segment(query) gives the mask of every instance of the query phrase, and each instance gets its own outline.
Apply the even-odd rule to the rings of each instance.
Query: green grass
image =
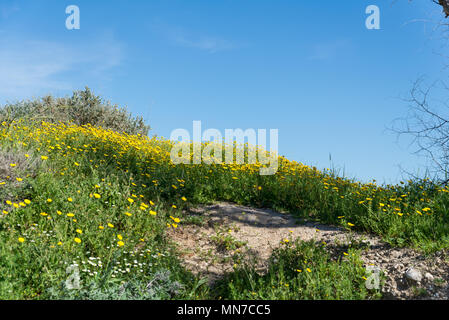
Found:
[[[380,297],[379,290],[368,290],[365,285],[367,274],[357,250],[348,250],[347,256],[344,255],[335,259],[322,246],[318,246],[313,242],[297,241],[293,243],[289,242],[282,247],[276,249],[270,259],[268,272],[261,274],[255,271],[252,265],[244,265],[238,268],[219,283],[215,290],[216,299],[267,299],[272,300],[283,299],[287,300],[302,299],[324,300],[331,299],[376,299]]]

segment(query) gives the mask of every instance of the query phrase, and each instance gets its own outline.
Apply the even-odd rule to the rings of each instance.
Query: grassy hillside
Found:
[[[267,275],[258,275],[248,266],[239,266],[215,288],[211,289],[200,279],[187,272],[181,265],[175,248],[165,234],[168,228],[178,228],[192,219],[182,210],[190,206],[222,200],[249,205],[286,210],[297,216],[376,234],[394,246],[411,246],[427,252],[447,248],[449,241],[449,188],[439,186],[429,181],[410,181],[392,186],[379,186],[374,183],[363,184],[280,157],[278,173],[270,176],[259,176],[260,164],[246,165],[173,165],[170,160],[170,151],[173,143],[168,140],[106,129],[99,126],[72,124],[55,121],[34,121],[19,117],[0,123],[0,299],[56,299],[67,298],[120,299],[147,298],[152,299],[239,298],[299,299],[304,298],[325,299],[378,297],[377,292],[369,292],[364,286],[365,271],[355,249],[349,253],[350,259],[332,260],[323,248],[310,243],[295,242],[286,244],[276,251]],[[68,290],[66,280],[72,278],[78,267],[81,280],[80,290]]]

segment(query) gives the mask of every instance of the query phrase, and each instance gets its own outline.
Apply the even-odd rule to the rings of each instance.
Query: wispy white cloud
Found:
[[[195,48],[213,53],[220,51],[232,49],[234,47],[232,43],[224,39],[219,38],[215,37],[204,36],[197,38],[190,38],[185,35],[176,35],[172,40],[178,45],[188,47]]]
[[[122,61],[122,45],[111,37],[106,37],[101,40],[76,46],[71,44],[41,40],[27,40],[10,37],[0,37],[0,100],[14,100],[33,95],[40,95],[49,91],[62,90],[73,90],[77,78],[84,77],[85,81],[94,79],[99,80],[108,80],[108,73]]]
[[[213,53],[232,49],[236,47],[236,45],[230,41],[217,36],[209,35],[201,33],[201,34],[191,32],[186,29],[177,26],[169,25],[159,22],[151,24],[151,29],[161,35],[173,45],[178,46],[193,48]]]
[[[330,60],[336,57],[341,53],[346,50],[351,46],[351,42],[347,40],[343,39],[336,39],[338,40],[333,40],[313,45],[311,49],[311,53],[309,57],[310,60]]]

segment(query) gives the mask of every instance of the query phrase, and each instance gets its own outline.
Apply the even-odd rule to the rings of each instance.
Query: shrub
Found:
[[[10,123],[19,119],[26,119],[36,121],[46,121],[55,123],[59,122],[72,123],[79,125],[84,125],[89,124],[120,132],[124,132],[130,134],[136,134],[147,135],[150,128],[144,121],[142,117],[134,117],[124,108],[120,108],[116,105],[112,105],[109,101],[105,101],[99,96],[97,96],[87,87],[83,90],[74,91],[71,97],[60,98],[56,98],[50,95],[44,97],[40,99],[22,101],[8,104],[0,108],[0,121]]]
[[[113,283],[102,285],[97,282],[92,282],[84,288],[78,290],[74,289],[68,290],[63,281],[59,287],[52,287],[47,290],[48,298],[60,300],[94,300],[162,300],[175,298],[183,288],[182,284],[171,279],[171,274],[169,270],[156,272],[150,282],[144,282],[137,280],[133,280],[122,283]]]

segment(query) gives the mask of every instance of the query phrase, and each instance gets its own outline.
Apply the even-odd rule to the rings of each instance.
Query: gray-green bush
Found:
[[[44,97],[39,99],[29,100],[25,100],[0,106],[0,121],[10,123],[19,119],[28,119],[34,121],[40,121],[74,123],[78,125],[85,125],[89,123],[92,125],[130,134],[136,134],[147,135],[151,127],[145,123],[142,117],[134,117],[129,113],[125,107],[121,108],[112,104],[108,101],[103,100],[100,96],[97,96],[87,87],[83,90],[74,91],[71,97],[62,97],[56,98],[50,95]]]
[[[170,271],[166,270],[156,272],[150,282],[143,282],[137,279],[122,283],[112,283],[101,286],[98,282],[92,282],[87,286],[79,290],[75,289],[71,290],[67,289],[63,281],[59,287],[52,287],[47,290],[48,299],[67,300],[161,300],[172,299],[178,295],[183,288],[182,284],[172,279]]]

